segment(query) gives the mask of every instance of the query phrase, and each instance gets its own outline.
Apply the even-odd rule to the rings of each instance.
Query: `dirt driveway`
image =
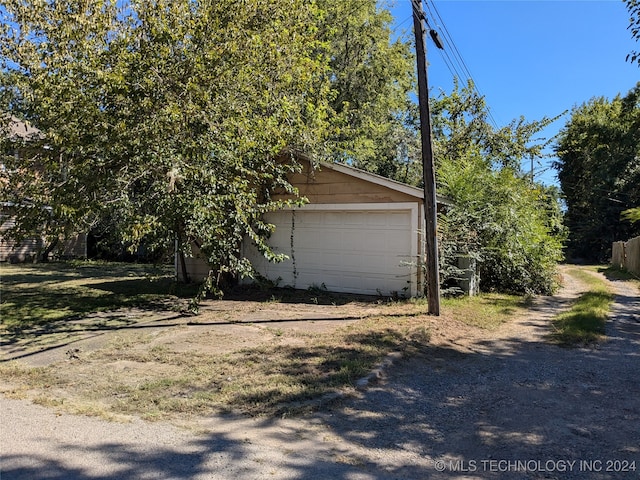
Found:
[[[285,419],[251,419],[219,415],[202,418],[178,428],[167,424],[137,421],[123,424],[64,414],[19,400],[0,399],[2,414],[2,479],[149,479],[227,479],[304,479],[308,478],[379,479],[455,478],[459,479],[514,478],[639,479],[640,473],[640,298],[636,287],[616,281],[617,301],[607,330],[608,340],[597,348],[563,349],[544,342],[550,316],[580,293],[582,286],[569,278],[560,296],[540,299],[531,314],[492,333],[447,330],[447,334],[434,335],[428,355],[399,362],[388,371],[380,383],[321,412]]]
[[[384,383],[369,390],[358,399],[333,410],[324,420],[353,446],[352,454],[362,466],[387,472],[390,478],[549,478],[640,479],[640,297],[637,288],[623,282],[615,282],[616,301],[607,329],[608,340],[597,348],[564,349],[545,343],[549,316],[581,291],[582,286],[568,276],[564,290],[557,297],[541,299],[532,314],[504,328],[498,338],[459,338],[435,347],[430,358],[409,360],[392,369]]]

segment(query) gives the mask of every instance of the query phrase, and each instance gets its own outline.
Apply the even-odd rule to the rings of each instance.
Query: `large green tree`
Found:
[[[489,112],[484,98],[479,95],[472,81],[468,81],[466,85],[460,86],[456,80],[451,94],[440,94],[432,100],[431,107],[436,161],[448,160],[453,161],[471,151],[478,150],[487,163],[497,168],[506,167],[519,171],[523,160],[544,156],[544,149],[550,143],[539,137],[541,131],[559,117],[545,117],[539,120],[528,121],[523,117],[513,120],[503,127],[493,126],[489,118]]]
[[[490,168],[508,167],[521,174],[522,161],[546,157],[545,149],[551,142],[541,137],[541,131],[560,117],[545,117],[539,120],[528,121],[523,117],[513,120],[503,127],[494,126],[490,120],[489,113],[484,97],[480,96],[472,81],[468,81],[466,85],[461,86],[456,78],[451,93],[442,93],[429,99],[432,118],[432,131],[436,173],[442,162],[454,162],[472,152],[480,154]],[[416,185],[422,182],[420,145],[417,137],[418,129],[416,125],[412,132],[407,131],[405,138],[409,154],[409,159],[399,159],[395,179]],[[417,115],[410,110],[409,116],[413,122],[417,122]]]
[[[626,240],[640,233],[640,227],[620,218],[622,212],[640,204],[640,114],[640,83],[624,96],[618,96],[611,100],[604,98],[595,98],[584,104],[573,109],[570,120],[562,130],[556,147],[558,175],[567,204],[566,223],[570,230],[568,249],[572,256],[601,261],[609,259],[612,241]]]
[[[629,28],[633,37],[637,42],[640,38],[640,2],[637,0],[624,0],[631,15]],[[640,222],[640,206],[625,210],[622,215],[624,219],[633,222]],[[640,67],[640,52],[634,51],[627,56],[627,60],[633,62],[637,62]]]
[[[415,141],[416,131],[413,116],[415,106],[412,99],[415,83],[415,62],[410,41],[402,36],[395,38],[392,28],[393,18],[383,2],[372,0],[318,0],[326,12],[321,28],[329,47],[330,61],[329,79],[332,92],[330,103],[331,130],[325,145],[324,156],[330,160],[344,163],[389,177],[395,177],[407,155],[407,145]]]
[[[6,155],[2,198],[24,208],[51,206],[53,218],[85,229],[107,213],[116,220],[123,238],[135,244],[145,236],[167,245],[177,240],[181,250],[188,250],[191,243],[197,242],[211,264],[214,280],[224,271],[248,273],[250,268],[239,254],[238,246],[246,235],[269,255],[264,239],[270,228],[261,221],[261,215],[282,205],[270,197],[274,189],[292,190],[286,175],[297,166],[290,153],[296,149],[313,152],[324,137],[328,97],[327,50],[318,28],[322,15],[315,2],[296,0],[209,1],[167,0],[118,2],[114,0],[60,1],[7,1],[1,9],[0,57],[0,91],[2,108],[37,125],[46,137],[46,147],[37,154],[37,164]],[[39,182],[26,182],[24,175],[38,176]]]

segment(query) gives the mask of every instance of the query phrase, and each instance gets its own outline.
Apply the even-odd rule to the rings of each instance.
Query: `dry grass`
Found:
[[[488,330],[495,330],[518,314],[531,305],[531,298],[497,293],[489,293],[474,297],[466,297],[443,300],[443,306],[455,313],[456,317],[466,324]]]
[[[329,333],[311,334],[265,331],[264,340],[261,344],[221,354],[175,351],[166,346],[145,347],[145,339],[140,337],[124,341],[118,338],[103,349],[80,355],[79,359],[48,367],[32,368],[12,362],[0,366],[0,373],[4,379],[31,391],[43,402],[60,406],[67,402],[76,412],[80,404],[92,405],[96,413],[106,417],[119,414],[134,414],[149,419],[163,419],[178,415],[204,414],[208,412],[238,412],[251,415],[275,415],[303,408],[308,400],[338,389],[351,389],[355,381],[364,375],[390,351],[400,350],[416,355],[428,345],[428,331],[419,317],[370,318]]]
[[[211,302],[209,310],[176,324],[151,329],[115,328],[106,334],[109,340],[95,349],[79,352],[63,361],[43,367],[32,367],[13,361],[0,364],[0,376],[5,394],[32,399],[40,404],[110,419],[120,419],[129,415],[140,416],[150,420],[169,419],[220,412],[235,412],[251,415],[282,415],[309,408],[309,401],[333,391],[353,392],[355,382],[366,374],[390,352],[399,350],[407,355],[428,354],[433,330],[471,328],[493,329],[517,315],[526,306],[523,298],[494,295],[443,301],[441,318],[424,315],[426,307],[423,301],[388,302],[382,299],[364,299],[318,292],[279,291],[251,292],[251,301],[236,298],[232,311],[217,308],[218,303]],[[237,312],[276,312],[281,318],[308,317],[307,311],[320,308],[338,309],[344,320],[332,321],[330,327],[316,329],[314,321],[298,320],[289,323],[307,322],[299,328],[290,328],[281,323],[269,324],[238,323]],[[47,336],[61,333],[37,331],[38,342],[46,342]],[[29,329],[22,328],[21,337],[29,336]],[[56,326],[64,325],[64,321],[56,320]],[[88,280],[83,280],[85,286],[92,283]],[[222,324],[227,330],[219,332]]]

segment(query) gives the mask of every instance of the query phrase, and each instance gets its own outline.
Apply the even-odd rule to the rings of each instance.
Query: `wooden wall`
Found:
[[[0,261],[4,262],[8,261],[12,263],[16,263],[30,261],[36,256],[38,250],[42,245],[42,239],[38,238],[31,238],[24,241],[19,245],[11,239],[5,237],[4,232],[12,228],[15,224],[14,218],[6,213],[0,213]]]
[[[44,239],[36,237],[26,239],[18,245],[14,240],[5,237],[4,232],[15,225],[14,217],[11,216],[10,212],[0,213],[0,262],[22,263],[21,262],[33,261],[44,246]],[[72,236],[56,248],[52,254],[56,258],[87,258],[87,235],[83,233]]]

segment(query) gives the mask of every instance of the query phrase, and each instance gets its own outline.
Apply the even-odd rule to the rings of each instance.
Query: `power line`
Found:
[[[441,57],[447,68],[453,76],[462,79],[471,81],[474,89],[480,97],[486,98],[480,91],[477,84],[469,68],[451,35],[434,1],[435,0],[424,0],[427,10],[436,24],[436,28],[432,28],[427,18],[423,17],[429,28],[437,31],[444,40],[447,48],[440,50]],[[498,129],[498,124],[489,105],[487,103],[487,115],[494,128]]]
[[[463,78],[468,77],[468,74],[461,74],[457,64],[461,65],[457,58],[452,58],[449,52],[454,50],[455,46],[451,40],[449,36],[445,35],[445,42],[449,48],[444,49],[440,52],[443,60],[453,77]],[[426,23],[430,30],[434,30],[431,26],[427,17],[422,12],[421,16],[422,20]],[[433,13],[430,9],[429,5],[427,3],[427,8],[432,17],[434,17]],[[416,11],[416,9],[412,3],[413,10]]]
[[[453,51],[452,43],[448,37],[444,36],[445,43],[447,44],[447,48],[439,49],[441,57],[451,74],[455,77],[459,78],[463,78],[466,76],[460,71],[459,66],[460,62],[455,61],[458,60],[450,56],[449,51]],[[426,23],[430,30],[434,30],[429,23],[428,19],[425,15],[424,19]],[[426,5],[428,10],[432,17],[434,16],[429,7],[428,2]]]
[[[435,20],[437,16],[437,21],[442,30],[443,36],[450,47],[451,52],[455,55],[456,60],[461,66],[463,70],[468,78],[473,78],[470,71],[460,52],[452,38],[452,37],[433,0],[431,0],[431,6],[429,4],[429,0],[425,0],[427,8]],[[432,5],[433,10],[430,9]]]
[[[452,76],[466,81],[470,80],[477,95],[485,99],[486,110],[489,121],[497,131],[499,127],[491,108],[486,102],[486,96],[482,94],[469,68],[451,35],[434,1],[435,0],[421,0],[435,23],[436,21],[436,26],[432,27],[427,16],[422,12],[418,12],[412,0],[408,0],[412,8],[426,24],[430,31],[435,31],[444,40],[445,48],[438,48],[442,60]],[[367,0],[360,2],[355,2],[355,7],[345,13],[343,12],[342,16],[348,16],[356,11],[359,3],[363,6],[370,2]],[[401,26],[411,19],[413,14],[394,26],[394,32]]]
[[[479,96],[486,98],[479,89],[478,85],[473,76],[464,59],[450,33],[436,5],[434,0],[425,0],[430,13],[429,1],[430,2],[437,18],[443,31],[443,34],[445,38],[451,46],[453,51],[468,79],[470,79],[473,83],[474,88]],[[498,125],[493,115],[491,107],[487,104],[487,111],[489,119],[495,128],[498,129]]]

